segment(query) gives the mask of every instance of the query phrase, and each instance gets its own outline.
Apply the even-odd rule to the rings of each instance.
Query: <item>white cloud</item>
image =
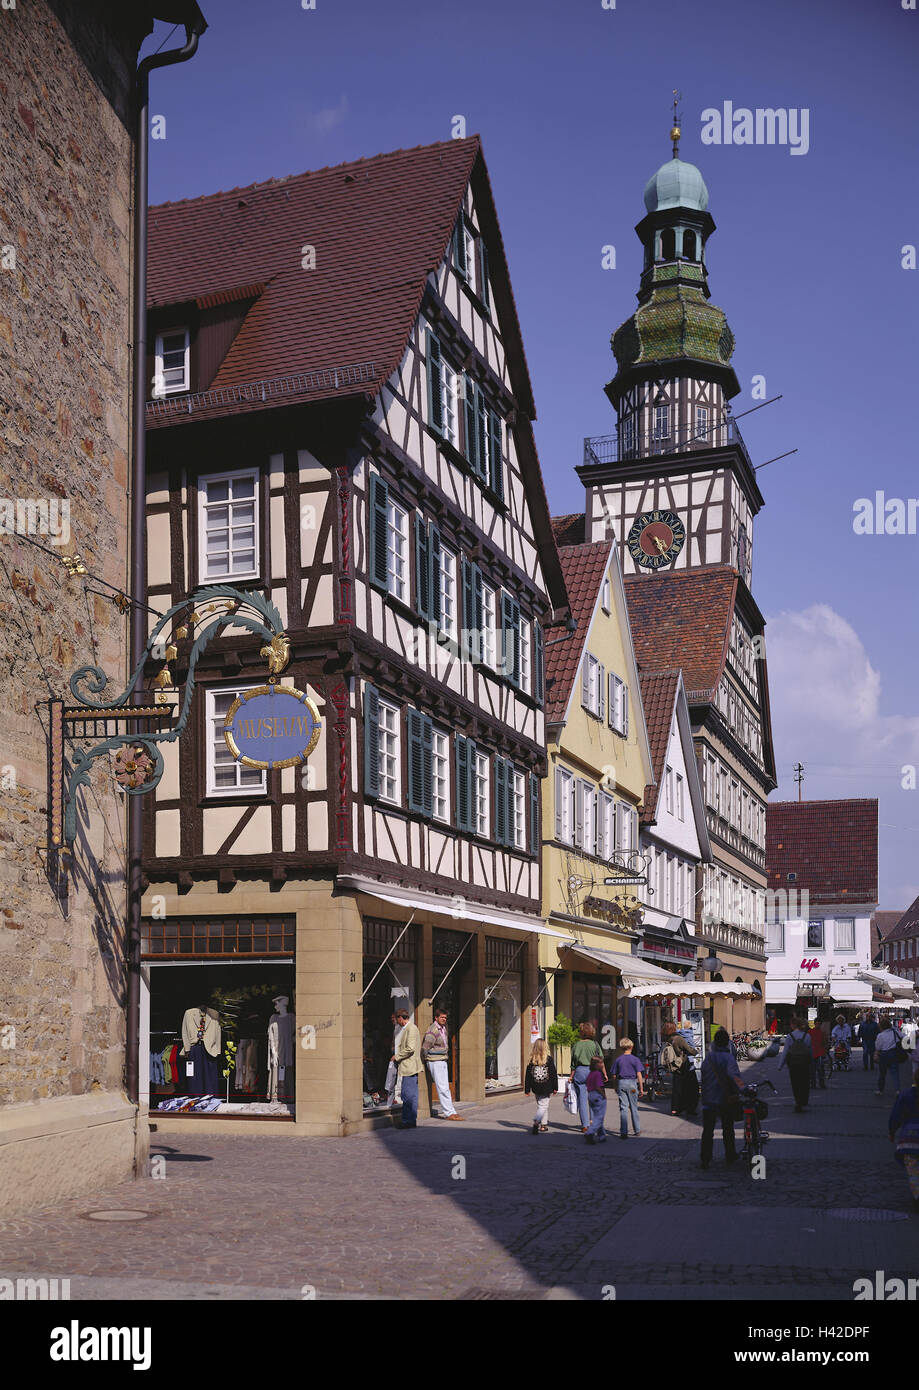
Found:
[[[919,768],[919,715],[881,714],[882,681],[854,627],[828,605],[819,604],[800,611],[785,611],[768,620],[766,649],[775,752],[779,782],[777,798],[794,799],[798,791],[792,779],[792,765],[799,760],[805,767],[804,794],[806,798],[878,797],[880,804],[881,905],[906,906],[917,896],[914,881],[919,836],[919,790],[903,791],[901,780],[903,767]]]
[[[339,103],[335,106],[323,108],[316,112],[309,114],[307,118],[307,127],[313,134],[325,134],[342,124],[349,112],[349,103],[346,93],[342,93]]]

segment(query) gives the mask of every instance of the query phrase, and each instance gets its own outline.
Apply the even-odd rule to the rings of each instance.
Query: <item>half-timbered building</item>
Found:
[[[545,775],[544,631],[568,620],[567,599],[532,436],[534,405],[492,192],[477,137],[408,150],[150,210],[149,605],[160,612],[202,583],[260,592],[278,607],[290,642],[290,662],[278,679],[311,697],[322,719],[321,739],[303,766],[261,772],[235,760],[222,731],[232,701],[267,678],[260,640],[229,626],[198,664],[193,726],[178,744],[146,809],[144,993],[151,1065],[151,1107],[185,1104],[181,1026],[187,1011],[211,1011],[220,1033],[220,1095],[193,1119],[236,1129],[256,1116],[288,1133],[348,1133],[384,1113],[394,1000],[405,1001],[424,1031],[433,1001],[447,1008],[453,1094],[462,1101],[522,1084],[527,1008],[536,992],[541,905],[540,778]],[[184,680],[199,612],[180,623],[166,684]]]

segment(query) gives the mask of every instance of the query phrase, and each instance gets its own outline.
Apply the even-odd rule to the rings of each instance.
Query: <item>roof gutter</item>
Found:
[[[134,672],[143,658],[146,639],[146,610],[142,607],[146,590],[146,509],[145,415],[147,342],[146,321],[148,179],[149,74],[152,70],[188,61],[195,54],[200,36],[208,26],[194,0],[186,6],[188,16],[184,22],[186,41],[181,48],[147,56],[140,62],[136,74],[136,121],[134,199],[135,236],[133,278],[134,282],[133,443],[131,498],[131,563],[130,592],[134,598],[130,643],[130,670]],[[140,922],[142,889],[142,845],[143,811],[141,797],[129,797],[129,823],[128,894],[125,951],[127,978],[127,1018],[125,1080],[128,1097],[135,1104],[139,1103]]]

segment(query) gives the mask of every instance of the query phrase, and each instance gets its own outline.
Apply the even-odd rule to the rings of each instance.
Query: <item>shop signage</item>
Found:
[[[814,969],[819,967],[819,961],[815,958],[808,960],[806,958],[802,960],[800,968],[808,971],[809,972]]]
[[[242,692],[232,704],[224,720],[224,738],[235,760],[253,768],[270,770],[295,766],[303,762],[316,745],[321,733],[321,721],[315,703],[301,692],[287,686],[269,685]]]
[[[621,877],[606,877],[604,880],[604,886],[637,885],[647,884],[647,880],[645,877],[629,876],[623,876]]]

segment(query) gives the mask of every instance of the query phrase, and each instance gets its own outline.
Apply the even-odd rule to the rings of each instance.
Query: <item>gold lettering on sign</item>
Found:
[[[290,737],[298,734],[305,737],[309,736],[310,725],[308,716],[298,715],[285,718],[280,716],[272,719],[243,719],[239,721],[239,733],[246,740],[279,737]]]

